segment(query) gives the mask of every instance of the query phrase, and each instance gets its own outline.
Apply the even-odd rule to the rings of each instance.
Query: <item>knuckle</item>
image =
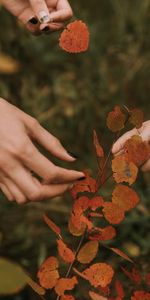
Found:
[[[70,19],[71,18],[73,17],[73,12],[71,8],[69,9],[68,10],[66,14],[66,18]]]
[[[32,129],[36,129],[39,125],[39,123],[37,119],[33,117],[30,117],[30,127],[32,127]]]
[[[31,146],[27,141],[25,141],[17,145],[16,146],[14,152],[15,156],[22,158],[31,157],[33,154],[34,156],[34,150]]]
[[[36,187],[38,188],[30,193],[28,199],[29,197],[29,200],[33,201],[37,201],[41,200],[41,188]]]

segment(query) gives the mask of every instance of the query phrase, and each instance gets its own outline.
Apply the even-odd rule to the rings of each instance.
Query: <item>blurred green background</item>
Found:
[[[107,113],[116,105],[125,105],[129,107],[139,107],[144,111],[145,119],[150,119],[150,86],[149,82],[150,68],[150,29],[149,25],[150,13],[150,0],[144,0],[91,0],[71,1],[75,18],[84,20],[88,25],[90,32],[90,48],[86,53],[75,55],[63,52],[59,47],[58,43],[59,33],[37,37],[33,37],[20,26],[12,16],[1,7],[0,14],[0,95],[26,112],[36,117],[44,127],[59,138],[66,148],[78,156],[78,160],[71,167],[82,169],[89,168],[95,175],[96,165],[92,142],[92,131],[94,127],[100,135],[106,150],[110,147],[112,138],[107,129],[105,121]],[[49,255],[56,254],[55,237],[48,229],[44,223],[42,217],[43,213],[47,212],[49,216],[53,217],[64,230],[67,241],[71,244],[72,240],[66,231],[67,221],[72,201],[69,195],[55,199],[35,204],[30,204],[20,207],[14,203],[10,203],[0,194],[0,255],[18,262],[29,271],[33,278],[41,262]],[[119,228],[118,238],[111,245],[119,246],[140,263],[143,272],[148,269],[148,260],[150,253],[150,242],[149,235],[150,229],[149,214],[150,178],[149,174],[141,174],[135,187],[141,197],[141,203],[135,211],[131,212]],[[7,298],[16,300],[29,299],[39,299],[28,287],[21,293]],[[118,267],[121,260],[104,250],[103,258],[110,261]],[[14,72],[8,71],[10,62],[4,60],[4,54],[14,59],[21,66],[17,72],[17,65],[13,64]],[[111,181],[106,188],[104,194],[109,195],[112,187]],[[55,160],[58,164],[69,168],[71,166]],[[82,290],[82,299],[87,299]],[[49,299],[55,299],[52,295]]]

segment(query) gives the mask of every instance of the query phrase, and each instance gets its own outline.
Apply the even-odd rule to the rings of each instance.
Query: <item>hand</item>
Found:
[[[144,122],[142,127],[137,131],[137,130],[135,127],[133,130],[129,131],[119,138],[115,144],[114,145],[112,151],[113,154],[116,155],[120,153],[121,152],[126,141],[132,137],[134,135],[138,135],[136,134],[140,133],[140,135],[144,141],[150,142],[150,120],[145,122]],[[150,171],[150,159],[143,165],[142,170],[143,171]]]
[[[21,204],[27,201],[27,200],[36,201],[57,196],[65,192],[71,187],[73,182],[83,177],[84,173],[72,170],[68,170],[54,165],[51,161],[41,154],[32,141],[34,140],[40,144],[52,154],[62,160],[73,162],[75,159],[64,149],[59,140],[48,132],[33,118],[7,102],[3,99],[0,99],[0,175],[0,187],[9,200],[14,200]],[[37,174],[42,179],[41,181],[32,176],[31,171]]]
[[[8,11],[9,11],[21,21],[26,27],[29,31],[36,35],[40,34],[43,32],[41,31],[49,33],[47,32],[55,31],[59,30],[64,27],[64,22],[72,17],[73,13],[71,8],[67,0],[2,0],[2,3]]]

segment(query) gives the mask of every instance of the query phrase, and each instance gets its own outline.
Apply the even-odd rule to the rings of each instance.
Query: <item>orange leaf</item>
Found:
[[[74,236],[80,236],[84,234],[86,227],[85,223],[82,223],[79,229],[76,227],[72,221],[72,216],[69,220],[68,227],[70,233]]]
[[[98,157],[100,157],[98,158],[104,157],[104,151],[101,145],[100,145],[96,131],[94,129],[93,134],[94,144],[97,156]]]
[[[103,206],[104,202],[103,198],[100,196],[97,196],[93,197],[93,198],[89,200],[89,207],[90,207],[92,211],[94,211],[99,208]]]
[[[108,300],[108,298],[102,296],[92,291],[89,291],[89,296],[90,296],[92,300]]]
[[[132,124],[138,129],[142,126],[143,121],[144,117],[143,111],[139,109],[134,109],[130,111],[130,115],[129,122]]]
[[[89,201],[90,201],[88,197],[84,196],[83,196],[79,198],[75,201],[75,202],[73,206],[74,215],[75,214],[79,214],[79,215],[83,213],[83,212],[89,208]]]
[[[75,21],[67,25],[66,29],[63,31],[60,37],[59,42],[60,47],[64,50],[70,53],[77,53],[84,52],[88,49],[89,45],[89,32],[86,24],[79,20],[80,21]]]
[[[77,256],[77,259],[80,263],[85,264],[90,263],[95,257],[98,251],[98,249],[99,243],[96,241],[90,241],[83,245],[83,246],[80,250]]]
[[[43,295],[41,296],[45,295],[45,291],[46,292],[44,288],[43,288],[34,281],[28,276],[27,277],[27,284],[39,295]]]
[[[74,296],[70,295],[65,295],[61,296],[60,300],[75,300]]]
[[[131,300],[150,300],[150,293],[148,293],[144,291],[140,290],[141,291],[135,291],[133,297],[132,295]]]
[[[59,227],[49,218],[45,215],[44,214],[44,219],[45,223],[49,226],[51,230],[59,236],[61,236],[61,231]]]
[[[123,286],[121,282],[122,281],[116,280],[115,283],[115,287],[117,294],[120,298],[120,300],[124,298],[125,296],[125,294]]]
[[[142,139],[140,136],[136,135],[135,135],[126,141],[126,142],[124,146],[125,156],[127,161],[132,162],[137,166],[141,166],[150,156],[150,147],[147,142],[142,141]]]
[[[75,285],[79,284],[78,283],[76,276],[71,277],[73,278],[60,278],[57,282],[56,286],[55,287],[55,291],[57,295],[62,296],[63,296],[65,291],[67,290],[71,290],[74,289]]]
[[[116,156],[112,161],[112,166],[113,176],[116,182],[119,183],[124,182],[128,182],[130,185],[134,183],[137,177],[138,171],[138,169],[136,165],[132,162],[128,162],[125,157],[125,155],[118,155],[120,156]]]
[[[119,106],[116,106],[113,111],[109,112],[107,119],[107,126],[112,132],[116,132],[119,131],[124,128],[124,123],[125,125],[126,118],[125,114],[123,114]]]
[[[150,273],[147,273],[145,280],[146,280],[146,283],[149,287],[150,285]]]
[[[133,267],[131,271],[131,272],[126,269],[126,268],[123,267],[121,268],[125,275],[136,284],[138,285],[141,284],[142,278],[140,273]]]
[[[140,200],[136,192],[132,189],[127,186],[123,185],[117,185],[114,190],[112,196],[112,202],[115,204],[124,211],[128,211],[132,209],[138,204]]]
[[[52,256],[50,257],[44,261],[42,265],[41,265],[39,270],[37,276],[39,279],[40,285],[46,289],[52,289],[56,284],[59,277],[58,268],[58,260],[56,259],[57,258]]]
[[[74,261],[75,257],[75,256],[71,249],[69,249],[65,243],[60,239],[57,240],[58,250],[59,254],[64,261],[68,263],[72,263]]]
[[[127,260],[132,263],[134,262],[123,252],[119,249],[117,248],[111,248],[113,247],[109,248],[110,249],[118,255],[125,259],[126,260]]]
[[[105,263],[97,263],[95,264],[94,264],[87,269],[83,271],[83,274],[91,284],[91,285],[95,287],[102,286],[100,287],[105,287],[109,284],[111,283],[114,273],[114,271],[111,266]]]
[[[124,211],[116,204],[111,202],[107,202],[104,204],[103,213],[105,218],[109,223],[114,224],[119,224],[122,220],[123,222],[124,216],[125,218]]]
[[[116,235],[116,230],[115,228],[111,226],[108,226],[104,228],[96,228],[99,232],[94,234],[89,237],[90,240],[93,240],[104,241],[113,239]]]
[[[77,195],[84,192],[90,192],[90,187],[89,186],[85,184],[78,183],[74,185],[70,192],[71,192],[72,197],[75,199],[79,196]]]

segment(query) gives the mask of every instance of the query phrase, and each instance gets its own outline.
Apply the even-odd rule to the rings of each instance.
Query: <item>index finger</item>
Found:
[[[53,23],[54,22],[62,22],[66,21],[72,17],[73,16],[73,12],[71,7],[68,1],[66,0],[58,0],[56,8],[56,11],[54,11],[50,13],[50,17]]]
[[[123,135],[117,140],[113,146],[112,151],[113,154],[116,154],[122,150],[126,141],[132,137],[133,135],[137,134],[137,130],[135,128],[133,129],[130,131],[129,131]]]

